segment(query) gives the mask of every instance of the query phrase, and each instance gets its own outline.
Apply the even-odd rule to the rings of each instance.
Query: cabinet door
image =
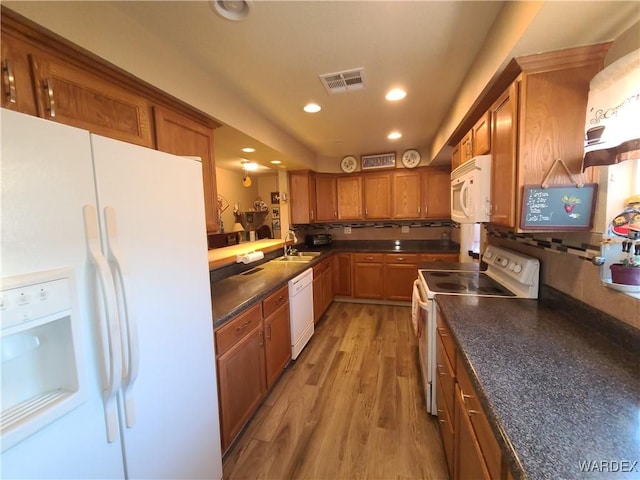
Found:
[[[156,140],[158,150],[178,155],[200,157],[202,162],[202,169],[207,232],[214,233],[219,230],[215,164],[214,159],[213,128],[199,123],[178,113],[157,105],[154,109],[154,117],[156,129]]]
[[[473,130],[470,130],[460,142],[460,146],[461,164],[473,158]]]
[[[461,165],[462,161],[461,148],[461,143],[457,143],[459,144],[455,145],[451,155],[451,168],[452,172],[456,168]]]
[[[338,214],[336,177],[332,175],[316,175],[316,200],[317,210],[316,221],[333,221],[337,219]]]
[[[492,155],[491,188],[491,208],[490,223],[512,227],[515,225],[516,175],[516,139],[518,94],[517,87],[519,83],[515,82],[501,95],[491,108]]]
[[[417,268],[418,254],[385,254],[385,266],[384,270],[385,292],[385,298],[390,300],[407,301],[411,301],[413,288],[413,283],[417,277]]]
[[[352,288],[352,271],[351,254],[347,253],[339,253],[332,256],[332,279],[333,295],[340,296],[345,296],[349,297],[353,295]]]
[[[322,274],[321,269],[319,265],[313,267],[313,303],[314,319],[314,323],[318,322],[323,312],[323,302],[324,302]]]
[[[422,217],[429,219],[441,219],[450,218],[451,214],[450,200],[451,192],[451,188],[450,173],[448,169],[428,168],[423,170],[422,175],[422,200],[423,204],[422,211]]]
[[[491,150],[491,139],[490,135],[491,129],[491,112],[489,111],[482,116],[474,126],[472,130],[473,144],[473,156],[488,154]]]
[[[37,110],[34,92],[34,83],[31,74],[31,70],[29,62],[28,47],[18,40],[3,31],[1,37],[1,58],[2,80],[1,85],[2,107],[31,115],[37,115]]]
[[[99,76],[52,56],[43,54],[31,54],[31,61],[39,116],[57,122],[85,129],[97,134],[131,143],[153,148],[154,144],[151,123],[151,106],[146,99]]]
[[[324,261],[324,270],[322,273],[323,312],[324,313],[328,308],[333,300],[333,290],[332,286],[333,276],[332,271],[333,271],[331,258]]]
[[[358,175],[352,176],[341,176],[337,178],[338,215],[338,219],[343,220],[359,220],[363,218],[362,199],[362,176]]]
[[[258,325],[223,355],[219,356],[217,360],[219,389],[222,450],[226,450],[248,420],[260,402],[266,391],[266,380],[264,350],[264,335],[262,325]]]
[[[284,303],[274,312],[264,320],[265,335],[266,369],[267,387],[270,387],[277,379],[291,359],[290,317],[289,310],[289,304],[288,301]]]
[[[421,175],[420,171],[396,171],[393,176],[393,218],[400,219],[404,219],[419,218],[421,211]]]
[[[364,175],[363,179],[365,219],[390,219],[392,215],[391,207],[392,203],[391,197],[392,193],[392,179],[390,173],[377,173]]]
[[[359,298],[384,299],[383,254],[353,254],[354,268],[354,297]]]
[[[464,403],[459,387],[456,384],[456,421],[455,425],[456,443],[455,455],[456,459],[455,465],[456,478],[460,480],[490,480],[491,478],[485,464],[468,415]]]
[[[454,420],[455,416],[454,411],[449,411],[445,403],[442,388],[441,382],[436,381],[436,398],[437,414],[441,436],[450,477],[452,479],[454,478],[455,452],[455,427]]]
[[[315,186],[315,181],[313,173],[309,171],[289,172],[289,193],[290,223],[295,224],[307,224],[315,222],[316,195]]]

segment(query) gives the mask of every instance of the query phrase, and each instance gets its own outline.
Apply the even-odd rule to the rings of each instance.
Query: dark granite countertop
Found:
[[[285,284],[289,280],[335,252],[399,252],[406,253],[410,252],[421,253],[457,253],[460,245],[451,241],[430,240],[386,241],[336,241],[329,247],[314,247],[308,248],[303,245],[295,246],[301,251],[319,251],[323,254],[311,263],[293,263],[266,261],[252,269],[249,265],[246,272],[234,274],[221,279],[216,275],[211,287],[213,318],[214,329],[218,327],[252,305],[263,299]],[[273,255],[280,255],[282,252],[274,252]]]
[[[586,320],[566,305],[558,310],[558,303],[532,300],[441,295],[437,300],[468,369],[486,413],[515,478],[544,479],[609,478],[640,478],[640,360],[637,337],[626,345],[618,344],[589,327]]]

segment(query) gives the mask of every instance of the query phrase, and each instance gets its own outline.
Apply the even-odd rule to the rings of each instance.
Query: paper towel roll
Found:
[[[264,258],[264,253],[261,251],[255,251],[253,252],[249,252],[245,254],[239,255],[237,257],[236,262],[238,263],[242,263],[246,264],[251,263]]]

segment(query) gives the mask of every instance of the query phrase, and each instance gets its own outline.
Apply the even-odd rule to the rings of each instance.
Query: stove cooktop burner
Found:
[[[431,271],[425,270],[421,272],[429,290],[437,294],[451,294],[466,295],[489,296],[514,297],[516,295],[483,272]]]

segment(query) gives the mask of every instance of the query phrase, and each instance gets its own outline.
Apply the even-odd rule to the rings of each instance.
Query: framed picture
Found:
[[[280,220],[278,219],[273,219],[272,222],[272,229],[273,231],[278,230],[280,230]]]
[[[271,192],[271,204],[279,204],[280,202],[280,193],[278,192]]]
[[[365,155],[361,156],[361,166],[362,170],[367,170],[389,168],[394,168],[396,164],[396,156],[395,152],[390,152],[392,153],[388,153],[369,155]]]
[[[278,208],[273,208],[271,209],[272,219],[279,219],[280,217],[280,209]]]

